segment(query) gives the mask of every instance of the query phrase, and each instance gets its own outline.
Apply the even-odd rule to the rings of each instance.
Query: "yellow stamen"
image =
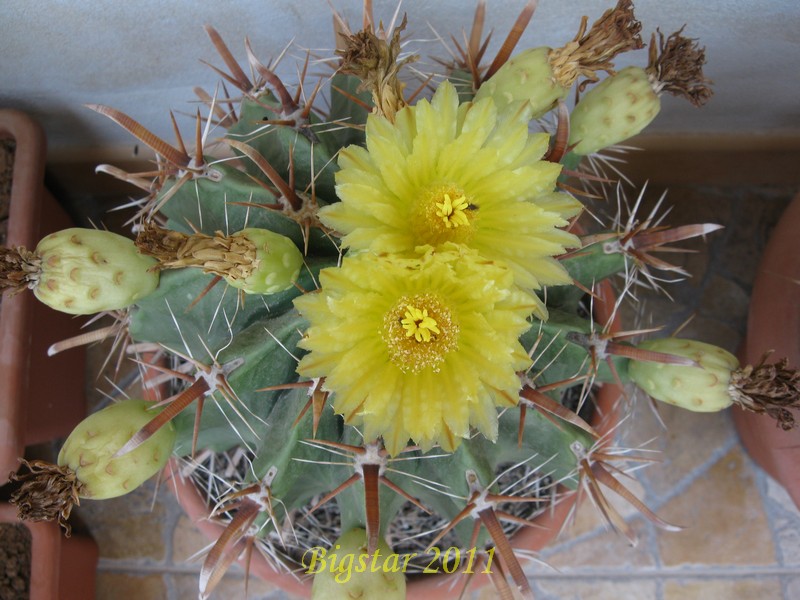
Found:
[[[410,296],[402,296],[397,302],[384,316],[384,325],[382,336],[386,344],[390,360],[404,373],[416,373],[429,367],[433,372],[438,372],[447,354],[457,348],[458,343],[459,327],[446,304],[436,295],[428,293],[421,293]]]
[[[463,194],[454,200],[452,200],[449,194],[445,192],[443,202],[436,202],[437,209],[436,216],[443,219],[446,228],[458,227],[462,225],[468,225],[469,221],[465,212],[469,205],[466,198]]]
[[[436,320],[429,316],[427,309],[419,309],[408,304],[401,323],[406,332],[406,337],[414,336],[416,342],[429,342],[432,338],[432,334],[440,334]]]

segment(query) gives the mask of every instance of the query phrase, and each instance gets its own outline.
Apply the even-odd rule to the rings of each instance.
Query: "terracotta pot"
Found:
[[[189,518],[211,540],[217,540],[224,529],[221,525],[208,520],[209,511],[206,499],[189,479],[184,479],[179,475],[180,467],[177,461],[173,459],[168,466],[169,487],[173,490],[179,502]],[[515,548],[536,551],[541,550],[558,534],[576,501],[576,495],[571,495],[550,510],[534,520],[536,526],[523,528],[511,540]],[[249,566],[251,574],[270,582],[290,593],[302,597],[311,597],[311,578],[301,581],[285,572],[278,572],[257,552],[253,552]],[[598,394],[596,416],[591,423],[601,436],[609,432],[616,426],[618,419],[616,407],[621,391],[616,385],[604,385]],[[451,579],[448,575],[430,575],[409,580],[407,595],[408,599],[421,600],[428,598],[437,600],[446,596]],[[594,303],[596,321],[604,323],[611,319],[615,296],[609,283],[605,282],[598,287],[597,293],[604,301]],[[476,589],[489,584],[489,576],[476,573],[471,580],[470,589]],[[619,323],[617,319],[612,323],[611,331],[620,331]]]
[[[800,194],[798,194],[783,214],[769,241],[761,259],[752,294],[748,322],[747,337],[741,357],[743,363],[755,364],[766,350],[774,350],[771,361],[786,357],[793,368],[800,368],[800,236]],[[733,418],[743,443],[751,455],[771,476],[784,485],[797,506],[800,507],[800,427],[789,431],[781,430],[772,418],[734,408]],[[800,424],[800,411],[795,411],[795,418]]]
[[[85,354],[82,349],[69,351],[52,357],[47,357],[47,348],[54,342],[76,335],[80,330],[80,322],[66,314],[56,312],[38,302],[30,292],[25,291],[12,297],[5,296],[0,303],[0,370],[3,374],[3,384],[0,388],[0,485],[6,482],[9,473],[17,470],[26,446],[66,436],[86,414],[84,382]],[[43,185],[46,143],[43,131],[39,125],[24,113],[14,110],[0,110],[0,138],[14,138],[16,145],[6,246],[33,248],[44,235],[71,226],[69,218]]]
[[[27,527],[31,534],[31,575],[29,600],[84,600],[95,597],[95,573],[98,560],[98,549],[96,543],[89,537],[74,533],[69,539],[63,536],[60,526],[54,522],[22,522],[17,520],[15,507],[0,502],[0,523],[21,523]]]

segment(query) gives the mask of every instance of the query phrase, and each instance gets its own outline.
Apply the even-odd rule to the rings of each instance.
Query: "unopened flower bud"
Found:
[[[618,53],[643,47],[640,35],[641,25],[634,15],[632,2],[628,0],[618,0],[617,5],[607,11],[587,30],[587,17],[583,18],[579,31],[571,42],[560,48],[541,47],[527,50],[509,60],[479,88],[475,96],[475,101],[492,96],[499,113],[524,119],[539,118],[554,107],[558,101],[565,98],[579,77],[585,77],[592,81],[597,81],[596,71],[613,72],[612,60]]]
[[[519,111],[523,120],[540,117],[554,107],[558,100],[566,98],[571,87],[559,84],[554,74],[549,58],[552,49],[548,47],[540,47],[527,50],[508,60],[498,71],[479,88],[474,98],[475,103],[486,97],[492,98],[500,114],[510,110]]]

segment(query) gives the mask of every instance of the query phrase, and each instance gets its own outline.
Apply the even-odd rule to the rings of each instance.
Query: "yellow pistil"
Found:
[[[436,205],[437,208],[436,215],[442,218],[447,229],[464,225],[468,225],[469,221],[465,212],[469,205],[465,196],[462,195],[453,201],[449,194],[445,193],[441,203],[437,202]]]
[[[444,360],[445,355],[456,348],[459,329],[448,308],[437,295],[425,293],[401,297],[390,311],[384,315],[383,337],[391,360],[403,373],[416,373],[426,368],[431,368],[434,372],[438,372]]]
[[[477,208],[460,187],[452,184],[435,184],[421,189],[418,193],[416,205],[412,211],[412,222],[415,235],[415,244],[420,245],[429,244],[435,246],[448,242],[464,244],[468,243],[475,231],[473,223],[477,215]]]
[[[432,338],[431,334],[441,334],[437,324],[436,320],[429,316],[427,309],[421,309],[408,305],[404,317],[400,322],[406,331],[406,336],[409,337],[413,336],[417,342],[430,342]]]

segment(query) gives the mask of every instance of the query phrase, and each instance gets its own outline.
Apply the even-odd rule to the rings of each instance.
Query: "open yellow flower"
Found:
[[[398,112],[395,122],[371,114],[366,125],[366,148],[351,145],[339,154],[340,171],[336,174],[338,202],[320,210],[321,222],[343,234],[342,244],[354,251],[370,250],[376,253],[412,254],[418,246],[430,245],[437,248],[449,242],[465,244],[490,260],[505,262],[513,271],[516,285],[529,290],[571,282],[565,270],[554,257],[579,244],[577,238],[559,228],[580,211],[581,204],[569,195],[554,192],[561,165],[540,160],[548,145],[547,134],[529,134],[527,125],[514,119],[498,120],[492,98],[460,105],[455,89],[447,80],[439,86],[431,102],[423,100]],[[538,316],[544,316],[544,307],[539,305]]]
[[[325,389],[331,391],[334,409],[350,423],[362,425],[367,441],[382,436],[389,452],[396,455],[410,439],[426,449],[437,443],[451,452],[474,425],[488,438],[494,440],[497,434],[497,406],[516,406],[521,382],[516,372],[527,368],[531,361],[517,338],[530,326],[527,318],[533,307],[531,297],[513,284],[513,274],[504,266],[485,259],[467,248],[451,244],[436,252],[431,248],[416,258],[402,258],[365,252],[344,259],[341,267],[324,269],[320,276],[321,290],[296,298],[295,305],[310,323],[300,346],[310,351],[299,363],[298,373],[309,378],[325,377]]]

